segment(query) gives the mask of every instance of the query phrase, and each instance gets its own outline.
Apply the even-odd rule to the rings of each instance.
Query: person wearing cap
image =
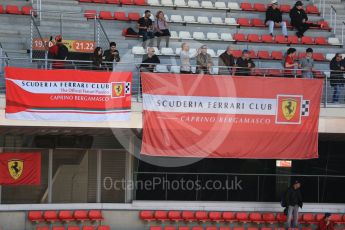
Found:
[[[207,53],[207,47],[205,44],[198,49],[198,53],[196,57],[197,70],[197,74],[198,73],[210,74],[212,66],[213,66],[213,61],[211,55]]]
[[[311,48],[307,48],[306,51],[306,56],[301,59],[300,58],[299,64],[299,68],[302,69],[302,77],[305,78],[313,78],[314,58],[313,60],[313,49]]]
[[[65,62],[63,61],[57,61],[60,60],[66,60],[68,56],[68,48],[63,44],[61,35],[57,35],[55,38],[55,44],[49,48],[48,53],[48,58],[54,60],[52,64],[52,68],[55,69],[63,69],[65,66]]]
[[[285,202],[286,200],[286,205],[288,208],[287,222],[286,224],[288,229],[289,227],[290,229],[292,220],[293,220],[293,228],[298,228],[298,215],[299,207],[302,208],[303,204],[302,200],[302,196],[300,191],[301,183],[298,181],[294,181],[293,183],[288,189],[286,193]]]
[[[231,75],[232,73],[232,68],[235,64],[235,59],[233,55],[232,56],[232,51],[231,46],[228,46],[225,52],[220,55],[218,60],[219,72],[220,75]]]
[[[297,30],[296,34],[299,38],[303,37],[305,32],[311,27],[321,27],[324,25],[322,24],[316,24],[309,22],[308,21],[308,17],[306,13],[303,8],[303,4],[301,1],[297,1],[292,9],[291,9],[289,14],[290,16],[291,21],[291,25]]]
[[[282,28],[282,32],[285,37],[289,36],[288,35],[286,23],[285,21],[282,21],[282,13],[278,7],[278,1],[276,0],[272,0],[271,2],[271,6],[267,7],[265,23],[268,27],[269,25],[269,32],[271,36],[273,36],[273,32],[275,25],[276,27],[280,27]]]
[[[151,19],[150,20],[151,15],[151,11],[150,10],[146,10],[144,16],[139,19],[137,23],[137,26],[139,30],[139,32],[138,34],[143,36],[143,46],[146,50],[147,46],[147,40],[149,40],[149,46],[151,47],[153,44],[153,40],[154,36],[153,31],[153,23]]]
[[[318,226],[317,230],[333,230],[335,229],[334,224],[331,220],[331,214],[329,213],[325,213],[324,217],[320,221],[318,225]]]
[[[236,75],[239,76],[250,76],[251,74],[252,69],[255,68],[255,64],[251,58],[248,50],[243,50],[242,52],[242,56],[237,59],[236,63],[236,67],[238,67],[236,70]]]

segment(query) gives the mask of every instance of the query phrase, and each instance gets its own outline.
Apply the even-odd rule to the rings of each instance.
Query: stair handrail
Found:
[[[334,6],[332,5],[331,4],[330,13],[330,23],[331,27],[333,30],[334,35],[336,35],[337,25],[337,12]]]

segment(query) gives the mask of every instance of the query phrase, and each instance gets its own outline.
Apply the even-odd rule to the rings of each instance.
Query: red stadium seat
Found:
[[[272,228],[268,227],[265,227],[261,228],[261,230],[272,230]]]
[[[341,224],[345,223],[343,219],[343,215],[341,214],[331,214],[331,217],[330,217],[332,221],[336,224]]]
[[[315,215],[311,213],[307,213],[303,214],[302,218],[303,222],[313,224],[318,222],[315,220]]]
[[[297,59],[299,60],[305,57],[306,57],[306,53],[304,52],[300,52],[298,55]]]
[[[314,78],[325,78],[325,74],[324,73],[320,71],[314,70],[313,73]],[[320,221],[315,220],[315,223],[318,223]]]
[[[32,6],[23,6],[22,9],[22,14],[25,15],[31,15],[31,11],[33,10]]]
[[[236,220],[235,216],[236,217],[234,212],[223,212],[222,215],[222,219],[223,217],[224,221],[231,222],[237,221]]]
[[[241,26],[251,27],[251,24],[248,18],[238,18],[237,21],[237,23]]]
[[[60,220],[65,222],[69,222],[74,220],[74,218],[71,212],[72,211],[68,211],[66,210],[64,211],[60,211],[58,216]]]
[[[318,213],[317,215],[316,213],[315,219],[318,223],[320,221],[324,218],[324,214]]]
[[[19,10],[18,6],[14,5],[7,5],[6,8],[6,13],[11,14],[21,14],[23,13]]]
[[[69,226],[68,225],[67,230],[80,230],[80,227],[78,226]],[[90,230],[92,229],[87,229],[81,228],[84,230]]]
[[[271,213],[263,213],[263,220],[268,223],[272,224],[277,222],[276,219],[275,214]]]
[[[308,36],[303,36],[301,40],[301,43],[304,44],[314,44],[313,38]]]
[[[167,211],[155,211],[154,216],[156,220],[161,221],[165,221],[169,220],[167,215]]]
[[[121,3],[125,5],[133,5],[134,3],[134,1],[132,0],[121,0]]]
[[[308,5],[306,8],[306,13],[313,14],[320,14],[320,13],[317,7],[313,5]]]
[[[45,211],[43,215],[44,219],[48,222],[54,222],[59,221],[59,219],[56,211]]]
[[[245,230],[245,228],[243,227],[234,227],[233,230]]]
[[[165,225],[164,230],[175,230],[177,229],[173,226],[166,226]]]
[[[84,226],[83,225],[82,230],[95,230],[95,227],[93,226]],[[76,230],[77,230],[77,229],[76,228]]]
[[[249,42],[260,42],[260,38],[258,34],[249,34],[247,38]]]
[[[280,10],[284,13],[289,13],[291,9],[291,6],[289,5],[281,4],[279,8],[280,8]]]
[[[260,3],[254,3],[254,6],[253,7],[255,11],[262,12],[266,12],[266,6],[264,4]]]
[[[105,226],[98,226],[97,230],[110,230],[110,226],[109,226],[103,225]]]
[[[249,50],[249,54],[250,58],[255,59],[257,58],[257,56],[254,50]]]
[[[3,14],[4,13],[4,9],[2,5],[0,5],[0,14]]]
[[[109,4],[118,4],[116,5],[120,4],[120,0],[106,0],[106,3]]]
[[[74,212],[74,218],[78,221],[84,221],[89,220],[88,216],[88,212],[84,210],[77,210],[75,211]]]
[[[271,55],[272,59],[277,60],[282,60],[283,58],[283,53],[280,51],[272,51]]]
[[[325,61],[326,60],[324,54],[320,53],[313,53],[313,59],[317,61]]]
[[[247,230],[259,230],[259,228],[255,227],[248,227]],[[262,227],[261,229],[263,229]]]
[[[205,211],[199,211],[195,212],[195,217],[198,221],[205,222],[209,220],[208,213]]]
[[[327,40],[323,37],[316,37],[315,40],[315,44],[320,45],[327,45],[328,44]]]
[[[152,211],[140,211],[139,216],[140,219],[146,221],[150,221],[155,220],[154,216],[154,212]]]
[[[254,9],[251,4],[252,3],[245,2],[243,3],[241,3],[241,9],[245,11],[253,11]]]
[[[286,222],[287,218],[287,216],[283,213],[278,213],[276,219],[279,220],[277,221],[281,223]]]
[[[302,229],[300,230],[312,230],[312,228],[310,227],[302,227]]]
[[[218,230],[218,228],[214,226],[208,226],[207,225],[206,230]]]
[[[209,216],[210,220],[215,222],[219,222],[223,220],[222,215],[222,213],[220,212],[215,212],[211,211],[213,212],[209,212]]]
[[[38,226],[37,225],[36,230],[49,230],[50,229],[49,226]]]
[[[196,226],[192,227],[192,230],[203,230],[203,227],[201,226]]]
[[[235,41],[241,42],[245,42],[249,41],[246,39],[246,35],[238,33],[234,34],[234,37],[233,37]]]
[[[134,0],[134,4],[137,5],[147,5],[147,1],[145,0]]]
[[[107,2],[104,0],[92,0],[93,3],[103,4]]]
[[[183,219],[181,215],[181,212],[179,211],[169,211],[168,214],[168,219],[169,217],[170,221],[174,221],[179,222],[177,221],[182,221]]]
[[[164,229],[160,226],[150,226],[150,230],[162,230]]]
[[[114,18],[115,20],[124,21],[128,21],[129,19],[126,15],[126,13],[124,12],[115,12],[114,14]]]
[[[258,57],[259,59],[263,59],[267,60],[271,59],[271,58],[268,51],[258,51]]]
[[[288,36],[288,42],[291,44],[298,44],[299,43],[298,38],[297,36]]]
[[[260,20],[262,19],[255,18],[251,20],[251,22],[252,26],[257,27],[265,27],[264,21]]]
[[[54,226],[53,225],[52,230],[65,230],[65,227],[63,226]]]
[[[93,221],[99,221],[104,219],[102,215],[102,214],[101,210],[90,210],[88,214],[90,220]]]
[[[331,30],[331,27],[330,27],[328,22],[326,21],[321,21],[317,23],[320,25],[322,25],[322,29],[327,30]]]
[[[231,230],[231,228],[229,227],[222,226],[218,229],[221,230]]]
[[[242,55],[242,51],[240,50],[232,50],[231,52],[234,57],[237,58],[241,57]],[[224,216],[224,213],[223,214]]]
[[[262,42],[267,43],[275,43],[274,39],[273,41],[273,36],[272,36],[268,34],[266,34],[262,35],[262,39],[261,37]]]
[[[194,213],[195,212],[189,211],[183,211],[182,214],[182,218],[186,221],[191,221],[189,222],[194,221],[196,220]]]
[[[99,16],[100,19],[107,20],[113,20],[114,18],[111,12],[107,11],[100,11]]]
[[[95,10],[85,10],[84,13],[84,17],[86,17],[88,19],[94,19],[97,15],[97,11]]]
[[[284,35],[276,35],[275,38],[275,42],[279,43],[280,44],[289,44],[288,40],[287,39]]]
[[[92,0],[79,0],[80,3],[92,3]]]
[[[180,226],[179,225],[178,230],[190,230],[190,228],[186,226]]]
[[[244,223],[249,222],[248,213],[244,212],[238,212],[237,211],[236,216],[237,221],[242,222]]]
[[[258,223],[258,224],[263,222],[261,213],[258,213],[254,212],[249,214],[249,218],[251,222]]]
[[[131,21],[138,21],[140,17],[139,13],[135,12],[129,12],[128,15],[128,19]]]
[[[45,220],[42,215],[42,212],[40,211],[29,211],[28,215],[28,219],[33,222],[37,222],[35,223],[41,222]]]

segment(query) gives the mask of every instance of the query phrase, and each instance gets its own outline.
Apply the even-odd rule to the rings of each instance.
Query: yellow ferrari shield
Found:
[[[291,120],[294,116],[296,112],[297,108],[297,102],[296,100],[291,98],[287,98],[282,101],[282,111],[284,116],[287,120]]]
[[[9,172],[13,179],[17,180],[22,175],[24,164],[23,160],[11,159],[13,160],[8,161],[8,168]]]
[[[123,93],[123,84],[114,84],[113,88],[114,87],[113,91],[114,90],[116,96],[121,96]]]

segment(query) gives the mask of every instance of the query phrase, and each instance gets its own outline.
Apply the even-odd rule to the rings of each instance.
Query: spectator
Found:
[[[180,73],[184,74],[188,74],[192,73],[191,68],[190,59],[195,57],[197,55],[195,54],[191,54],[189,50],[189,46],[188,43],[182,43],[181,47],[180,58],[181,64]]]
[[[110,42],[110,47],[109,49],[104,51],[103,57],[106,62],[118,62],[120,61],[120,57],[119,52],[116,48],[116,46],[117,46],[115,42]]]
[[[228,46],[225,52],[220,55],[218,60],[219,72],[220,75],[231,75],[232,73],[232,68],[235,64],[235,60],[233,55],[232,54],[231,48],[232,47]]]
[[[329,213],[325,213],[325,215],[323,219],[319,222],[317,230],[335,230],[334,225],[334,224],[331,220],[331,214]]]
[[[282,21],[282,14],[278,7],[278,1],[276,0],[272,0],[271,4],[272,5],[267,8],[266,15],[265,23],[268,27],[269,25],[269,32],[272,37],[273,35],[273,31],[275,26],[277,27],[281,27],[283,35],[287,38],[288,35],[287,30],[286,22],[284,21]]]
[[[160,62],[160,61],[157,55],[155,55],[155,51],[154,48],[150,47],[149,47],[146,54],[143,56],[142,63],[140,67],[142,72],[153,72],[154,69],[156,65],[154,64],[159,64]]]
[[[165,37],[166,45],[166,47],[169,47],[170,33],[170,32],[168,28],[169,26],[165,18],[163,11],[158,11],[156,15],[156,20],[154,23],[155,35],[157,38],[157,47],[160,48],[161,37]]]
[[[292,219],[293,217],[293,228],[298,228],[298,213],[299,207],[302,208],[303,204],[302,200],[302,196],[300,190],[301,185],[299,181],[295,181],[292,185],[293,186],[289,187],[286,193],[286,199],[285,197],[287,207],[288,207],[287,223],[287,228],[290,228]]]
[[[196,57],[197,67],[197,72],[199,73],[210,74],[211,70],[211,68],[213,65],[213,63],[211,55],[207,53],[207,47],[205,44],[198,49],[198,53]]]
[[[255,64],[251,58],[250,59],[249,51],[247,50],[243,50],[242,55],[242,56],[238,58],[236,63],[236,67],[240,67],[236,69],[236,75],[239,76],[250,76],[251,74],[252,69],[255,68]]]
[[[296,30],[297,30],[296,35],[300,38],[304,36],[305,31],[306,31],[311,27],[323,27],[323,24],[321,24],[321,25],[308,22],[308,18],[306,13],[303,8],[303,4],[301,1],[297,1],[294,6],[290,11],[289,16],[290,14],[291,24]]]
[[[313,54],[313,49],[311,48],[307,48],[306,51],[306,57],[302,58],[299,62],[299,68],[302,69],[302,77],[305,78],[313,78],[313,69],[314,65]]]
[[[294,77],[294,75],[293,70],[296,68],[294,67],[298,67],[298,63],[296,62],[295,61],[296,49],[294,48],[290,48],[287,50],[287,54],[284,63],[284,73],[285,77]]]
[[[96,49],[95,49],[91,59],[92,61],[92,69],[95,70],[99,70],[103,69],[102,63],[103,61],[103,51],[101,47],[96,47]]]
[[[332,88],[333,86],[333,103],[339,103],[340,90],[344,85],[344,70],[345,68],[343,64],[342,55],[339,53],[337,53],[330,63],[330,71],[331,69],[330,76],[330,84]]]
[[[140,18],[138,21],[139,35],[142,35],[143,37],[143,47],[146,48],[147,46],[147,41],[149,38],[149,46],[152,46],[153,42],[154,35],[153,32],[153,26],[151,18],[150,20],[151,13],[148,9],[147,11],[146,9],[144,17]]]
[[[55,44],[49,48],[48,53],[48,57],[51,59],[53,59],[52,68],[55,69],[63,69],[65,66],[65,64],[64,59],[65,61],[67,59],[68,55],[68,48],[63,44],[61,35],[57,35],[55,38]],[[59,60],[63,60],[63,61],[57,61]]]

